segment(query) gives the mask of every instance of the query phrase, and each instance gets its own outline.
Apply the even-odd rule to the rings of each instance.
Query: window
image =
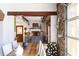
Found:
[[[77,21],[76,17],[77,17],[76,11],[77,7],[76,9],[77,4],[73,3],[68,5],[67,16],[68,17],[67,20],[67,52],[68,54],[66,55],[72,55],[73,56],[77,55]]]
[[[37,23],[33,23],[32,26],[34,28],[39,28],[39,24]]]

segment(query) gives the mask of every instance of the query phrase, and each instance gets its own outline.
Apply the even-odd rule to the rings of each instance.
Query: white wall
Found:
[[[41,17],[43,16],[29,16],[31,17],[27,16],[26,17],[30,22],[29,28],[32,28],[32,24],[34,23],[38,23],[40,26],[41,21]]]
[[[14,39],[14,34],[15,36],[14,31],[14,17],[12,16],[6,16],[3,23],[3,44],[5,44],[13,41]]]
[[[4,22],[0,21],[0,46],[2,44],[3,34],[3,23]]]
[[[28,27],[28,24],[25,20],[24,22],[21,16],[16,16],[16,25],[23,25],[24,27]]]
[[[3,43],[2,38],[3,40],[3,23],[4,22],[0,21],[0,55],[4,55],[2,53],[1,46]]]
[[[57,28],[56,24],[57,20],[57,16],[51,16],[51,42],[57,42],[57,29],[56,26]]]

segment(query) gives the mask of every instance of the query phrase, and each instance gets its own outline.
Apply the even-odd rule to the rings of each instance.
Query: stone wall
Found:
[[[65,25],[66,15],[65,11],[66,13],[66,4],[64,3],[58,3],[57,6],[57,39],[58,51],[60,56],[64,56],[65,54]]]

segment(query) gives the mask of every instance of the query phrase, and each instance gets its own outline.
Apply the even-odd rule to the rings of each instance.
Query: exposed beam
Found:
[[[9,11],[8,10],[7,15],[20,16],[18,15],[27,16],[46,16],[53,15],[57,15],[57,12],[19,12]]]

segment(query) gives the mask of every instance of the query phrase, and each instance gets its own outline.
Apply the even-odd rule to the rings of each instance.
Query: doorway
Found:
[[[17,42],[23,42],[23,26],[21,24],[20,26],[16,26],[16,38]]]

